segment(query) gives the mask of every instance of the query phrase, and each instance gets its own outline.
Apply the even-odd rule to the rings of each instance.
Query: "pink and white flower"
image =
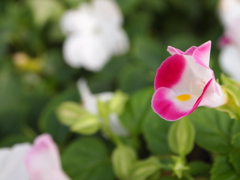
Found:
[[[154,86],[155,92],[152,98],[152,107],[155,112],[161,117],[165,119],[170,121],[177,120],[193,112],[198,106],[217,107],[223,105],[226,101],[226,97],[222,90],[220,86],[216,81],[214,76],[214,72],[209,67],[210,52],[211,46],[211,42],[209,41],[198,47],[193,46],[184,52],[173,47],[169,46],[168,49],[169,53],[172,55],[163,62],[158,69],[155,78]]]
[[[220,0],[219,7],[219,13],[220,19],[224,27],[224,34],[221,38],[219,42],[219,45],[221,49],[220,56],[219,58],[221,67],[227,74],[236,80],[240,82],[240,73],[239,69],[240,65],[240,0]]]
[[[38,136],[35,140],[33,145],[27,143],[17,144],[11,148],[0,148],[0,180],[25,180],[29,179],[34,180],[69,180],[66,174],[62,170],[60,161],[58,149],[56,145],[53,141],[50,135],[45,134]]]

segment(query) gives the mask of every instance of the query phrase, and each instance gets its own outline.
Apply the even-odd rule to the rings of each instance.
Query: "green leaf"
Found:
[[[194,125],[196,130],[196,142],[202,147],[212,152],[225,153],[229,152],[231,149],[231,142],[232,138],[236,133],[240,132],[240,127],[237,121],[229,118],[230,117],[226,114],[215,110],[215,109],[206,108],[202,107],[204,108],[199,108],[193,112],[193,113],[188,116]]]
[[[234,148],[234,150],[233,148],[229,154],[229,157],[230,161],[232,164],[235,170],[239,173],[240,173],[240,148]]]
[[[127,14],[132,12],[137,6],[141,1],[142,0],[138,1],[140,0],[130,0],[132,1],[126,0],[117,0],[118,3],[124,14]]]
[[[152,85],[153,79],[150,75],[148,71],[147,72],[146,67],[141,64],[137,63],[139,64],[129,64],[124,67],[121,71],[118,78],[119,78],[119,90],[120,88],[123,92],[130,93],[136,92],[138,90],[146,87]]]
[[[142,126],[143,121],[145,117],[149,110],[151,110],[152,112],[151,105],[151,100],[153,93],[153,88],[146,88],[144,89],[139,91],[135,93],[131,96],[126,104],[125,109],[125,110],[120,116],[120,118],[124,126],[125,127],[131,131],[131,133],[136,135],[140,133]]]
[[[63,168],[68,175],[69,175],[72,180],[112,180],[114,179],[113,170],[112,170],[110,158],[108,157],[108,153],[106,148],[105,146],[99,139],[95,138],[80,138],[74,142],[70,145],[68,147],[63,154],[62,159]]]
[[[211,167],[211,165],[201,161],[193,161],[189,163],[189,168],[190,166],[189,173],[192,175],[208,175],[210,171]]]
[[[161,45],[158,41],[156,41],[149,39],[144,38],[140,38],[135,42],[133,52],[136,58],[137,58],[143,62],[144,64],[150,68],[155,71],[160,65],[165,58],[163,58],[167,56],[162,56],[168,53],[166,51],[165,49],[167,49]]]
[[[52,98],[52,99],[45,107],[40,115],[39,123],[40,129],[42,132],[51,134],[56,143],[64,143],[66,139],[67,135],[69,131],[68,128],[60,123],[56,115],[56,110],[59,105],[65,101],[79,101],[79,94],[77,89],[75,88],[77,87],[72,88],[72,87],[68,89]]]
[[[6,137],[7,138],[2,138],[0,142],[0,147],[10,147],[14,145],[20,143],[31,142],[35,139],[34,138],[30,138],[25,135],[21,134],[12,134]]]
[[[147,114],[144,119],[143,128],[143,134],[146,140],[148,148],[153,154],[170,154],[171,152],[171,150],[169,148],[167,140],[167,136],[166,136],[172,123],[163,119],[153,112],[153,110],[150,110]]]
[[[195,131],[194,127],[191,122],[191,121],[188,120],[187,117],[185,117],[175,122],[174,123],[170,128],[168,135],[168,141],[170,149],[174,152],[182,156],[185,156],[190,153],[193,148],[194,144],[195,135]]]
[[[227,157],[225,156],[220,156],[215,159],[215,160],[213,168],[211,171],[211,180],[238,180],[240,179],[240,175],[235,171],[229,162]]]

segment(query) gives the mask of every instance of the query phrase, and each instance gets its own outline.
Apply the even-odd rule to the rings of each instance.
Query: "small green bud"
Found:
[[[120,145],[116,146],[118,147],[113,151],[112,158],[112,162],[114,170],[115,173],[118,178],[122,180],[128,180],[130,177],[131,168],[132,168],[134,163],[136,162],[137,158],[137,157],[136,153],[134,149],[128,146],[120,144]]]
[[[71,126],[71,130],[78,133],[86,135],[89,135],[94,134],[100,129],[101,125],[97,116],[92,115],[88,114],[90,115],[87,115],[78,119],[76,123],[75,123]]]
[[[110,112],[109,109],[109,104],[108,106],[109,102],[109,101],[104,102],[98,99],[97,98],[97,102],[98,112],[100,117],[105,118],[107,119]]]
[[[176,153],[182,156],[184,156],[191,152],[192,148],[193,150],[195,135],[195,131],[194,127],[190,121],[185,117],[175,122],[174,123],[170,128],[168,136],[168,143],[171,150]]]
[[[151,157],[147,159],[142,161],[137,161],[134,165],[132,169],[131,178],[131,180],[145,180],[150,178],[153,179],[152,177],[154,177],[154,179],[159,179],[160,173],[160,168],[161,168],[159,160],[155,157]]]
[[[124,93],[120,91],[116,91],[113,96],[113,97],[109,103],[109,107],[110,111],[115,113],[119,115],[120,114],[123,112],[125,105],[126,101],[128,100],[128,96]]]
[[[80,105],[74,102],[64,102],[59,105],[56,112],[59,119],[62,123],[68,126],[72,125],[73,124],[81,117],[86,115],[87,113]]]

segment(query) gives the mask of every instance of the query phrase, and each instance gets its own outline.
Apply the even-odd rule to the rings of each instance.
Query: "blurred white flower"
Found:
[[[77,82],[77,86],[80,93],[83,104],[83,107],[92,114],[97,115],[98,113],[97,100],[104,102],[111,100],[114,94],[111,92],[107,92],[96,94],[93,95],[90,91],[85,80],[81,78]],[[117,114],[115,113],[110,113],[109,116],[110,123],[111,129],[113,132],[115,134],[119,136],[127,136],[128,134],[127,130],[123,127],[121,123]]]
[[[69,180],[69,179],[62,170],[57,146],[49,135],[43,134],[36,138],[33,145],[27,143],[17,144],[11,148],[0,148],[0,180],[29,180],[27,179],[36,180]]]
[[[219,45],[221,49],[220,57],[219,58],[221,67],[223,70],[225,72],[230,76],[236,80],[240,82],[240,70],[239,72],[240,64],[240,0],[220,0],[219,7],[219,12],[220,20],[221,20],[224,27],[224,34],[221,38],[219,42]]]
[[[64,41],[63,53],[66,63],[75,68],[82,67],[92,71],[97,71],[101,69],[110,58],[113,55],[123,54],[128,50],[129,46],[128,38],[122,27],[123,22],[123,18],[120,10],[114,0],[93,0],[90,4],[82,3],[78,9],[66,12],[61,21],[61,26],[62,30],[67,36],[65,43]]]

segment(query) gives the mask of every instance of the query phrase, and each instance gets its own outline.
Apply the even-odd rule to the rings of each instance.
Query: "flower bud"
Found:
[[[136,153],[134,149],[128,146],[122,145],[123,144],[119,145],[118,145],[116,149],[113,151],[112,158],[112,162],[114,170],[115,173],[118,178],[122,180],[126,180],[130,178],[130,173],[134,163],[136,162],[137,158],[137,157]]]
[[[160,172],[158,172],[160,169],[160,164],[159,160],[155,157],[151,157],[145,160],[136,162],[133,167],[132,169],[131,176],[131,180],[145,180],[151,178],[153,176],[155,177],[153,178],[159,179]]]
[[[174,152],[182,156],[184,156],[191,152],[191,151],[193,148],[195,136],[195,131],[194,127],[190,121],[186,118],[182,118],[182,119],[174,123],[170,128],[168,136],[168,141],[170,149]]]
[[[69,126],[76,122],[79,118],[86,115],[88,113],[85,110],[80,107],[80,105],[74,102],[65,102],[61,104],[60,105],[57,109],[57,115],[61,122],[66,125]]]
[[[99,121],[97,116],[91,115],[90,114],[85,116],[77,120],[77,122],[72,125],[71,128],[72,131],[86,135],[90,135],[95,133],[99,130],[101,126],[99,125],[101,125]]]

